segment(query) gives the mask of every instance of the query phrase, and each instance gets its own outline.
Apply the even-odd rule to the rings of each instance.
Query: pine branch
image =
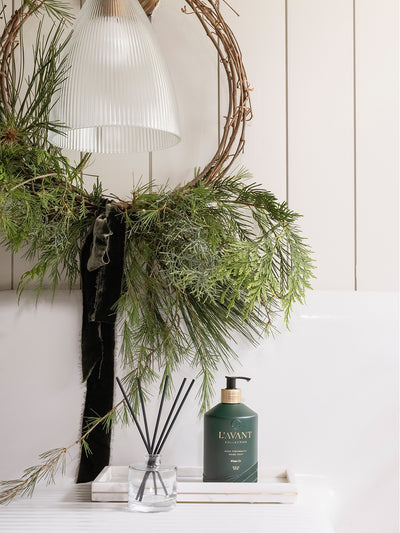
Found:
[[[65,474],[67,453],[72,448],[78,444],[82,446],[83,452],[90,455],[91,451],[86,439],[95,428],[101,424],[109,424],[109,420],[114,418],[116,412],[124,403],[123,399],[102,417],[90,420],[88,425],[83,435],[67,447],[53,449],[40,454],[41,463],[37,465],[26,468],[20,479],[0,481],[0,504],[9,504],[17,497],[32,496],[37,484],[42,481],[45,481],[47,485],[54,483],[57,473]]]
[[[19,496],[27,496],[31,497],[36,487],[37,483],[43,480],[48,484],[55,482],[55,477],[58,471],[65,472],[66,458],[67,448],[57,448],[40,454],[40,459],[44,461],[40,464],[26,469],[20,479],[4,481],[0,481],[0,504],[8,504],[15,498]]]

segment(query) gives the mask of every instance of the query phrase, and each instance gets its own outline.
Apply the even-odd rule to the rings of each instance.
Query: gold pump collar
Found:
[[[241,389],[221,389],[221,402],[230,404],[241,403]]]

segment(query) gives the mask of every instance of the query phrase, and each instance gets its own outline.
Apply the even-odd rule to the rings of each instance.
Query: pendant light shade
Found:
[[[65,77],[53,98],[50,120],[57,124],[62,133],[49,132],[49,141],[58,146],[86,152],[118,153],[152,151],[172,146],[180,140],[176,101],[169,74],[151,25],[138,0],[87,0],[78,16],[70,39],[65,50]]]

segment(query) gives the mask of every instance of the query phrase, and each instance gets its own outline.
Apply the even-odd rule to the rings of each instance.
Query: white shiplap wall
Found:
[[[391,289],[398,286],[399,266],[399,161],[398,157],[399,139],[398,123],[399,111],[399,80],[398,73],[399,57],[399,3],[395,0],[361,0],[356,3],[355,37],[356,87],[356,107],[355,111],[357,159],[357,191],[356,195],[357,227],[357,272],[359,289]]]
[[[352,289],[354,274],[353,179],[354,172],[353,121],[352,9],[352,3],[347,0],[304,0],[303,2],[288,1],[288,191],[289,205],[304,215],[302,226],[316,255],[318,280],[315,284],[318,288],[341,289]]]
[[[398,6],[396,0],[267,0],[230,0],[232,7],[241,14],[239,18],[221,1],[221,6],[242,48],[252,92],[254,118],[247,131],[247,146],[241,162],[253,173],[255,180],[274,192],[282,200],[287,199],[290,207],[304,215],[301,226],[315,253],[317,278],[313,284],[316,289],[397,290],[399,277],[398,252],[398,106]],[[216,55],[195,16],[181,14],[182,0],[162,0],[152,19],[169,64],[179,100],[183,140],[177,147],[159,153],[119,156],[95,156],[87,174],[99,175],[108,190],[123,196],[129,193],[133,180],[147,180],[150,172],[157,181],[169,180],[172,185],[192,177],[194,167],[204,165],[210,158],[217,143],[218,93],[223,114],[226,91],[223,73],[218,87]],[[27,266],[20,253],[13,257],[0,250],[0,289],[12,289]],[[88,184],[95,178],[87,176]]]
[[[367,290],[393,290],[398,287],[397,38],[398,9],[396,0],[229,0],[241,16],[237,18],[221,1],[222,7],[240,43],[252,88],[254,119],[247,129],[247,146],[241,162],[254,173],[254,179],[270,189],[282,200],[288,199],[290,207],[303,213],[302,226],[314,249],[318,268],[314,287],[331,291],[310,293],[307,307],[297,308],[290,333],[285,332],[276,340],[267,340],[254,350],[242,345],[237,347],[244,371],[255,378],[245,392],[245,402],[260,412],[260,459],[271,465],[292,465],[296,473],[325,474],[334,490],[337,533],[396,532],[394,510],[399,506],[394,477],[396,457],[398,342],[396,327],[398,305],[395,295],[363,292]],[[37,462],[37,454],[52,447],[68,444],[77,437],[83,392],[79,370],[80,294],[59,291],[53,306],[45,294],[36,309],[28,292],[19,307],[14,293],[3,291],[0,300],[0,402],[2,406],[3,438],[0,448],[0,479],[18,476],[22,468]],[[220,91],[222,110],[225,96],[223,79],[218,92],[216,53],[194,17],[179,12],[185,0],[163,0],[152,20],[170,66],[180,104],[183,142],[173,149],[151,155],[153,177],[177,183],[192,176],[193,167],[207,162],[217,142],[217,98]],[[114,157],[96,156],[87,174],[99,174],[106,187],[121,196],[129,192],[133,179],[149,179],[149,154]],[[191,429],[191,446],[175,446],[167,451],[172,462],[201,464],[201,422],[195,417],[196,406],[183,415],[181,422]],[[112,445],[115,464],[127,464],[139,450],[131,427],[118,432]],[[20,255],[13,259],[0,248],[0,289],[10,289],[26,266]],[[26,407],[26,395],[15,396],[15,375],[21,391],[29,391],[31,413],[24,425],[14,423]]]

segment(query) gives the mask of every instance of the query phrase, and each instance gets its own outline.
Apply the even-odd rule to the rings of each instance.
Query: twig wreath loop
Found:
[[[246,122],[252,118],[252,111],[250,97],[250,88],[239,45],[232,31],[226,22],[216,2],[212,0],[186,0],[187,5],[192,9],[190,13],[185,5],[181,11],[186,14],[194,14],[198,19],[215,48],[226,75],[229,97],[227,111],[224,117],[225,122],[218,146],[212,158],[188,185],[193,185],[203,179],[206,184],[211,185],[229,172],[239,154],[243,151],[245,144],[245,132]],[[9,72],[7,66],[14,51],[18,44],[18,36],[22,26],[28,18],[45,4],[46,0],[35,0],[24,4],[12,14],[2,33],[0,40],[2,53],[0,62],[1,66],[0,89],[5,108],[10,112],[12,95]],[[151,14],[157,5],[159,0],[139,0],[147,14]],[[129,202],[119,207],[128,208]]]

